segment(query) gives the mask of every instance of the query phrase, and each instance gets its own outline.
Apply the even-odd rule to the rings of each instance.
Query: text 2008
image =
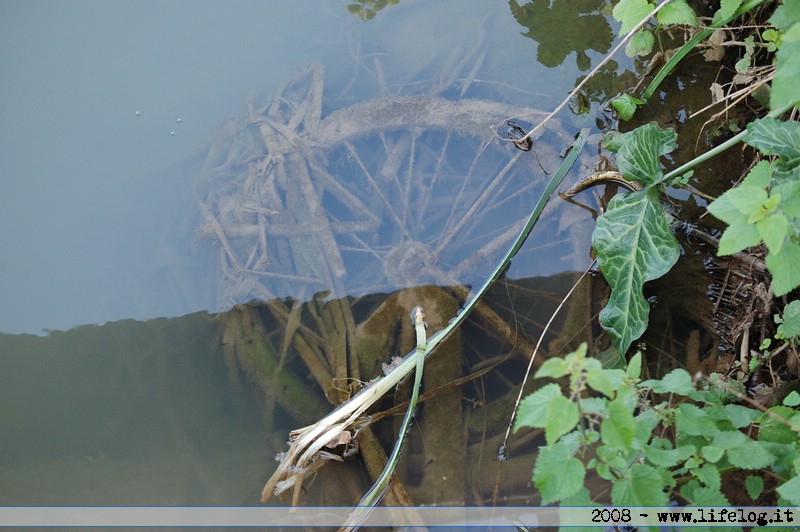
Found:
[[[613,523],[627,523],[631,521],[630,509],[625,508],[621,510],[617,509],[592,509],[592,522],[608,524]]]

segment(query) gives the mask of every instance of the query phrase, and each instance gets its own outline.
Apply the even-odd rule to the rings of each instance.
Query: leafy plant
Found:
[[[728,225],[720,240],[718,255],[729,255],[764,242],[769,252],[765,262],[772,276],[772,289],[777,296],[783,295],[800,285],[800,122],[782,122],[769,117],[751,122],[745,141],[765,154],[775,156],[772,161],[761,161],[753,167],[740,186],[729,190],[708,206],[708,211]]]
[[[599,267],[612,289],[608,303],[600,315],[600,323],[611,339],[620,356],[624,355],[631,343],[643,333],[648,324],[649,306],[642,292],[644,283],[664,275],[675,263],[679,256],[679,245],[671,231],[668,218],[658,197],[658,188],[665,178],[659,160],[660,156],[669,153],[676,147],[676,136],[674,130],[662,130],[654,122],[617,136],[614,143],[619,147],[617,158],[619,171],[625,179],[643,184],[642,190],[614,197],[603,215],[599,217],[592,238],[592,243],[597,255]]]
[[[677,368],[660,379],[641,380],[642,359],[640,352],[635,355],[625,369],[604,369],[598,360],[586,357],[586,343],[565,357],[547,360],[537,372],[537,378],[566,379],[566,394],[558,383],[547,384],[522,400],[513,431],[526,427],[544,428],[546,445],[541,448],[533,470],[533,482],[541,494],[543,505],[559,502],[565,505],[585,506],[594,503],[585,484],[587,471],[593,471],[609,484],[611,503],[618,506],[667,506],[672,499],[691,505],[728,506],[729,501],[722,489],[722,475],[737,468],[753,472],[746,481],[746,490],[753,501],[763,493],[763,475],[767,470],[782,481],[777,490],[777,505],[800,505],[800,413],[792,407],[800,404],[800,394],[789,395],[783,405],[773,407],[765,412],[729,402],[742,394],[741,384],[732,381],[728,385],[718,373],[696,386],[688,372]]]

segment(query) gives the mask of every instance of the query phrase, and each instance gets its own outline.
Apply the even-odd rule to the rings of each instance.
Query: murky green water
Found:
[[[592,106],[586,114],[562,113],[530,153],[497,140],[488,126],[510,114],[553,109],[610,45],[612,33],[600,1],[511,3],[403,1],[362,22],[340,4],[300,16],[295,10],[272,14],[261,5],[170,4],[174,19],[183,22],[172,41],[167,27],[154,30],[167,41],[159,53],[183,49],[190,21],[221,20],[207,47],[190,57],[207,58],[206,69],[193,72],[169,106],[140,110],[134,98],[107,103],[130,124],[118,143],[135,146],[115,166],[137,170],[108,186],[115,195],[95,198],[93,205],[125,216],[102,239],[81,241],[93,254],[64,254],[63,273],[38,272],[43,291],[15,291],[3,313],[0,329],[15,332],[136,318],[36,336],[0,335],[0,503],[26,505],[255,504],[291,429],[310,423],[350,392],[347,385],[379,376],[381,363],[409,351],[408,307],[424,304],[433,328],[443,326],[467,294],[458,285],[476,286],[495,265],[578,129],[607,124],[601,103],[615,92],[615,66],[587,91]],[[529,486],[534,434],[514,442],[512,460],[499,472],[495,458],[525,366],[543,325],[580,271],[590,265],[588,237],[593,223],[587,211],[554,201],[508,273],[510,279],[534,279],[497,285],[487,308],[478,311],[452,345],[428,368],[424,389],[434,395],[423,403],[399,472],[416,504],[488,504],[497,480],[504,500],[536,503]],[[352,504],[369,481],[358,458],[326,467],[301,499],[304,504]],[[57,224],[21,233],[24,246],[6,236],[14,270],[2,283],[20,285],[31,241]],[[99,230],[105,217],[83,219],[75,212],[96,212],[77,202],[65,208],[68,234]],[[553,352],[587,335],[585,328],[565,336],[562,314],[544,345]],[[171,92],[163,77],[186,57],[176,52],[178,59],[160,64],[153,95]],[[84,287],[56,312],[57,292],[80,278]],[[389,446],[397,424],[390,419],[374,425],[377,440]],[[256,298],[272,305],[241,307],[213,318],[207,315]],[[210,84],[218,91],[216,106],[194,95]],[[256,17],[277,27],[263,33],[241,21]],[[382,349],[356,349],[357,342],[374,336]],[[488,118],[474,127],[457,120],[486,112]],[[100,288],[87,288],[97,267],[104,271]],[[90,180],[71,194],[103,191]],[[101,311],[83,312],[102,297],[110,301]],[[96,154],[106,177],[116,164]],[[110,16],[121,17],[122,5],[105,4]],[[407,397],[404,386],[381,409]],[[569,180],[589,172],[584,158]],[[159,176],[137,188],[137,175]],[[17,20],[30,20],[36,11],[18,11]],[[127,195],[134,200],[117,209],[115,201]],[[141,165],[150,156],[163,162],[158,166]],[[126,58],[121,63],[145,64],[144,58]],[[32,195],[16,183],[18,199]],[[534,115],[520,118],[521,125],[536,123]],[[436,104],[445,109],[419,118]],[[425,283],[447,289],[416,289]],[[494,372],[477,374],[501,362]]]

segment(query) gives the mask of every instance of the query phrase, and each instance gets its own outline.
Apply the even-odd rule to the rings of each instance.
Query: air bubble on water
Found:
[[[177,122],[180,123],[182,122],[182,118],[179,118],[178,117]]]
[[[138,116],[140,116],[141,112],[140,114],[140,111],[136,110],[138,111],[135,111],[135,115]]]
[[[170,135],[173,136],[175,135],[175,131],[172,131],[171,130]]]

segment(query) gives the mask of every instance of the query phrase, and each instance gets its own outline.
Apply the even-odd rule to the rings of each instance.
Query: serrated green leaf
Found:
[[[644,103],[644,101],[633,97],[628,94],[623,93],[616,97],[611,102],[611,106],[617,113],[620,120],[626,121],[632,118],[638,106]]]
[[[726,192],[708,206],[708,211],[717,218],[728,224],[738,223],[742,221],[746,221],[748,216],[752,213],[760,210],[768,198],[767,193],[762,187],[750,187],[740,186],[731,189]]]
[[[761,476],[750,475],[745,478],[745,487],[749,497],[754,501],[759,497],[763,490],[764,484],[764,480]]]
[[[755,224],[750,224],[745,220],[738,220],[727,227],[721,236],[718,247],[718,256],[725,256],[737,253],[747,248],[758,245],[761,241],[761,236]]]
[[[586,371],[586,380],[589,387],[603,394],[609,398],[613,398],[615,388],[610,378],[606,373],[607,370],[599,369],[594,369]]]
[[[772,192],[782,197],[780,208],[781,212],[788,217],[800,218],[800,171],[796,171],[793,175],[789,177],[790,180],[773,186]],[[798,222],[795,219],[795,224]]]
[[[701,454],[704,459],[711,463],[715,463],[721,459],[724,454],[725,450],[719,447],[713,445],[704,446],[701,450]]]
[[[756,227],[759,233],[770,253],[779,253],[788,234],[789,228],[789,222],[786,216],[780,213],[776,213],[765,217],[756,223]]]
[[[742,187],[748,187],[765,188],[770,185],[770,182],[772,174],[772,166],[770,162],[765,160],[762,160],[752,167],[741,184]]]
[[[693,506],[717,506],[721,507],[730,506],[728,499],[722,494],[720,490],[704,486],[700,486],[692,490],[691,494],[688,498]]]
[[[660,157],[674,150],[677,142],[677,136],[674,129],[661,129],[654,121],[622,135],[622,144],[617,156],[617,162],[620,172],[626,179],[639,182],[645,185],[660,183],[663,179],[663,173],[660,163]]]
[[[719,471],[715,465],[707,463],[699,467],[692,470],[692,474],[701,482],[706,486],[713,489],[719,490],[721,486],[721,479]]]
[[[614,8],[611,15],[622,24],[618,34],[623,35],[629,32],[642,20],[647,17],[654,8],[654,6],[645,0],[621,0]]]
[[[745,444],[748,440],[747,436],[743,433],[738,431],[720,431],[714,436],[713,445],[714,445],[724,449],[730,449],[738,447]]]
[[[614,400],[608,404],[608,417],[601,422],[601,440],[608,446],[615,449],[620,450],[628,449],[633,441],[635,430],[635,422],[632,414],[620,400]]]
[[[761,414],[757,410],[739,405],[730,404],[725,406],[720,410],[735,428],[741,428],[749,425]]]
[[[644,283],[662,276],[675,264],[679,256],[679,245],[670,230],[666,215],[654,189],[645,190],[625,195],[618,195],[613,198],[606,213],[599,217],[591,239],[602,272],[612,290],[608,303],[599,316],[601,324],[620,353],[625,353],[632,342],[640,336],[648,326],[649,306],[642,293]]]
[[[698,22],[694,10],[687,4],[685,0],[674,0],[662,8],[657,15],[657,19],[661,24],[668,25],[672,24],[696,26]]]
[[[681,368],[677,368],[658,380],[648,380],[643,382],[638,386],[650,388],[657,393],[674,393],[680,395],[687,395],[694,390],[694,385],[691,377],[687,371]]]
[[[788,293],[795,288],[800,285],[800,246],[792,242],[786,242],[779,253],[769,253],[765,260],[766,265],[772,276],[772,288],[775,296],[782,296]]]
[[[783,320],[778,328],[778,332],[786,339],[800,336],[800,301],[792,301],[784,307],[782,318]],[[788,406],[796,406],[800,403],[796,403]]]
[[[560,437],[569,432],[576,426],[579,420],[579,414],[577,405],[562,395],[559,394],[551,400],[547,408],[545,423],[545,437],[548,445],[554,444]]]
[[[711,437],[719,431],[712,420],[705,411],[695,405],[683,403],[678,406],[675,415],[675,424],[678,431],[686,435],[691,435]]]
[[[637,351],[630,360],[627,367],[626,372],[627,376],[633,379],[637,379],[640,377],[642,369],[642,356],[640,351]]]
[[[571,455],[567,447],[557,445],[540,449],[533,471],[533,483],[540,492],[542,500],[541,504],[546,505],[576,494],[583,486],[586,471],[582,463]]]
[[[759,431],[758,439],[761,441],[790,444],[796,442],[799,435],[783,422],[764,413]],[[788,420],[795,414],[794,410],[787,406],[774,406],[769,409],[769,412],[782,418]]]
[[[770,93],[770,108],[774,110],[796,105],[800,102],[800,93],[797,89],[800,78],[800,62],[797,58],[800,54],[800,23],[796,23],[783,34],[781,47],[776,51],[776,68],[772,83],[772,89]]]
[[[513,431],[516,433],[520,427],[528,427],[541,428],[545,427],[546,419],[547,409],[553,399],[557,397],[562,397],[561,390],[558,384],[552,383],[546,385],[524,398],[521,402],[516,416]]]
[[[775,456],[767,450],[765,446],[756,441],[748,439],[738,447],[727,449],[726,452],[728,459],[734,467],[748,470],[761,469],[766,467],[774,462]]]
[[[649,55],[652,51],[654,43],[654,36],[649,30],[641,29],[634,34],[626,46],[625,50],[626,56],[633,58],[633,57]],[[630,117],[625,118],[617,107],[615,106],[622,120],[628,120]],[[645,102],[639,99],[640,104]],[[634,109],[635,111],[635,106],[631,111],[631,116]],[[611,105],[615,105],[613,101]]]
[[[791,121],[782,121],[768,117],[752,121],[747,127],[746,143],[769,155],[778,155],[785,161],[800,160],[800,123]]]
[[[785,499],[795,506],[800,506],[800,477],[796,476],[777,488],[777,492]]]
[[[691,445],[685,445],[674,449],[657,449],[650,447],[645,447],[645,458],[651,463],[656,466],[665,467],[672,467],[684,461],[695,453],[695,447]]]
[[[614,506],[668,506],[668,497],[664,490],[665,484],[654,468],[645,464],[633,464],[629,470],[629,475],[614,482],[611,493]]]
[[[784,2],[783,4],[778,6],[769,20],[769,23],[776,28],[780,30],[787,30],[796,23],[800,21],[800,3],[796,2]]]
[[[550,358],[544,362],[534,376],[537,378],[551,377],[552,378],[560,378],[567,374],[568,368],[568,363],[562,358]]]
[[[720,9],[714,14],[713,18],[713,22],[721,21],[733,16],[736,11],[740,6],[743,0],[720,0]]]

